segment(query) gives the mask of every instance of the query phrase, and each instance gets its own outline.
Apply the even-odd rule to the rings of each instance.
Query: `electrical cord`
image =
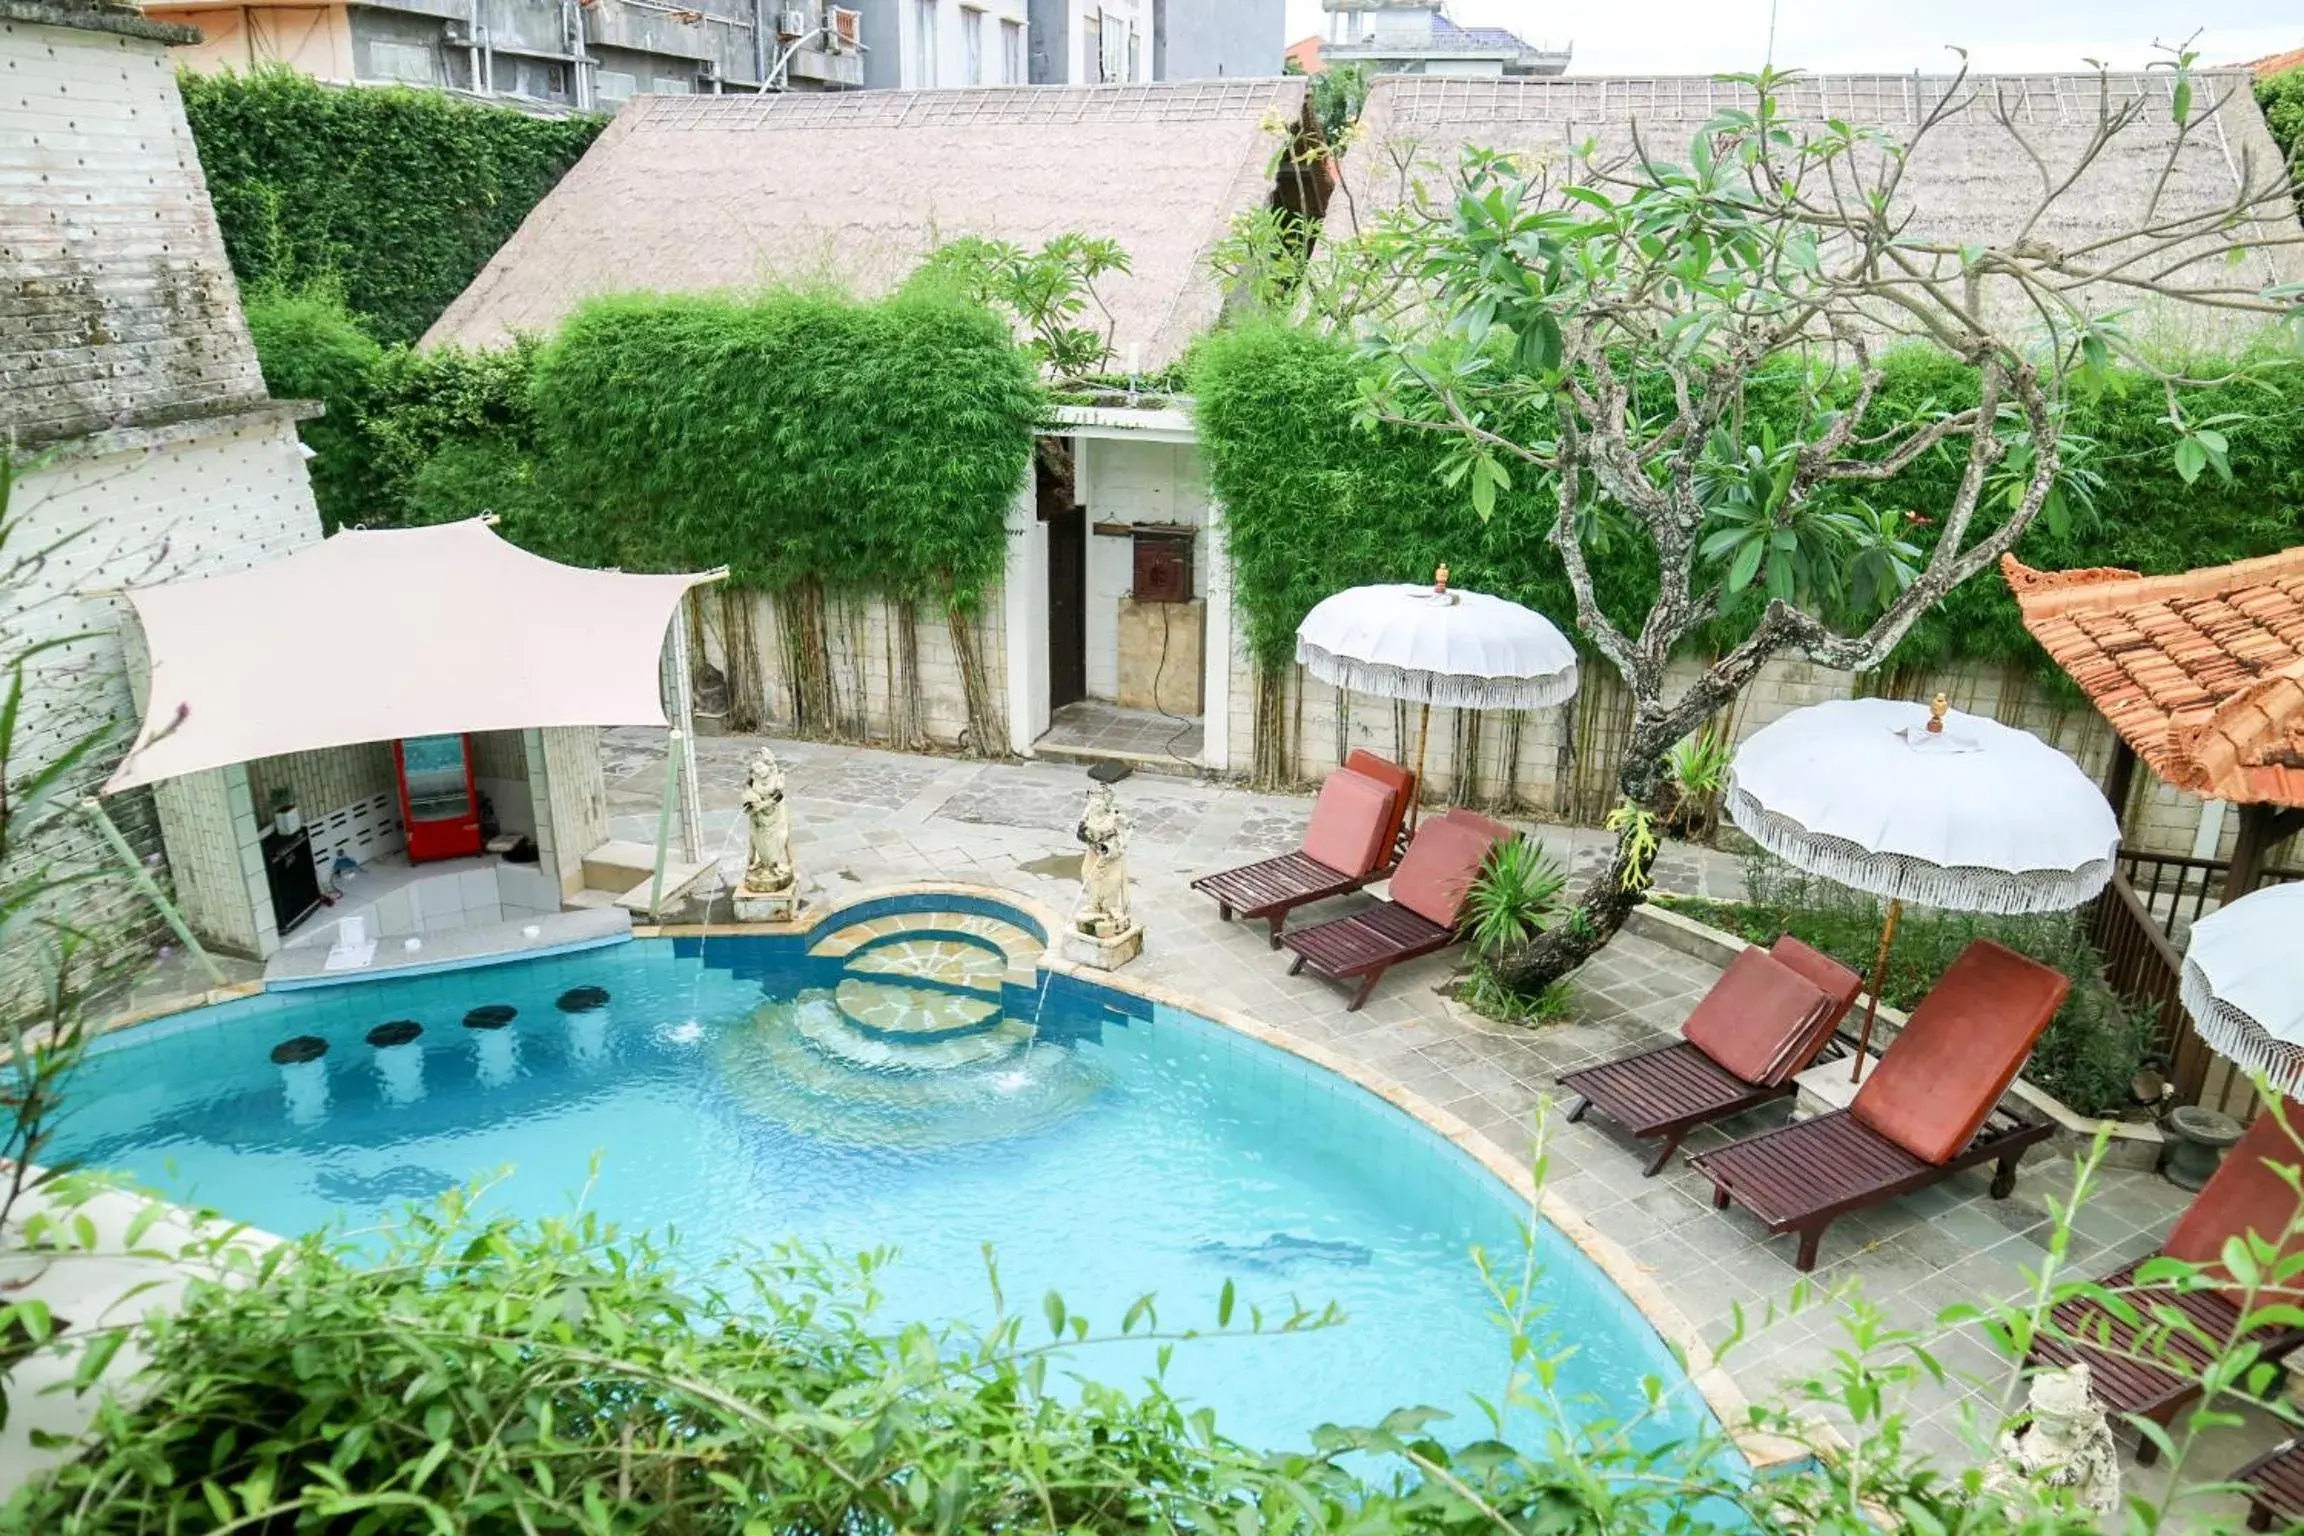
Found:
[[[1181,765],[1196,770],[1205,766],[1175,751],[1176,744],[1197,724],[1204,728],[1204,716],[1197,718],[1179,715],[1167,710],[1162,701],[1162,685],[1169,654],[1172,611],[1176,604],[1163,602],[1159,605],[1162,613],[1162,644],[1152,691],[1155,712],[1164,718],[1180,722],[1177,729],[1167,740],[1163,748],[1164,754]]]

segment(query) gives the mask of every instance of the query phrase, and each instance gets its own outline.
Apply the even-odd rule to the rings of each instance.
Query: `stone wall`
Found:
[[[157,27],[133,14],[10,0],[0,12],[0,73],[7,81],[7,132],[0,136],[0,363],[0,432],[28,447],[112,427],[194,417],[264,401],[265,392],[176,86],[167,42],[183,29]]]

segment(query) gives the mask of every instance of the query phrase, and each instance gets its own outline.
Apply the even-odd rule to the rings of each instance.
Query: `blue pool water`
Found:
[[[1210,1326],[1223,1282],[1269,1314],[1337,1302],[1349,1319],[1341,1328],[1290,1337],[1188,1343],[1174,1354],[1172,1387],[1217,1409],[1221,1427],[1252,1444],[1297,1444],[1322,1421],[1370,1422],[1396,1406],[1426,1404],[1454,1411],[1460,1438],[1485,1432],[1471,1399],[1502,1388],[1507,1346],[1469,1252],[1475,1244],[1515,1264],[1522,1207],[1510,1191],[1445,1141],[1347,1081],[1203,1020],[1061,977],[1010,999],[1009,1015],[1036,1020],[1037,1038],[1004,1060],[938,1074],[864,1071],[813,1049],[801,1012],[828,1007],[796,946],[749,940],[646,941],[518,964],[253,997],[108,1036],[81,1074],[60,1152],[273,1232],[365,1224],[399,1204],[505,1169],[483,1209],[531,1214],[566,1212],[599,1157],[591,1205],[628,1228],[677,1229],[677,1254],[702,1264],[792,1236],[847,1252],[893,1245],[902,1256],[885,1275],[891,1319],[985,1319],[991,1308],[980,1249],[995,1245],[1007,1295],[1032,1316],[1047,1289],[1106,1327],[1141,1293],[1156,1292],[1165,1327]],[[1682,1429],[1702,1413],[1672,1357],[1631,1304],[1556,1232],[1539,1228],[1549,1327],[1579,1347],[1564,1384],[1601,1419],[1635,1414],[1649,1375],[1676,1382]],[[1079,1356],[1081,1372],[1119,1383],[1152,1368],[1134,1346]],[[297,1036],[327,1043],[315,1062],[276,1064],[274,1048]],[[372,1046],[370,1031],[403,1020],[422,1026],[412,1043]],[[514,1010],[501,1028],[466,1027],[466,1014],[492,1004]],[[605,1003],[570,1013],[558,1004],[578,987],[606,992]]]

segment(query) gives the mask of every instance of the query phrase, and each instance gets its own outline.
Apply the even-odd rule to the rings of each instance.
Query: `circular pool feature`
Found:
[[[270,1051],[270,1061],[280,1065],[299,1065],[317,1061],[327,1053],[330,1043],[324,1038],[313,1035],[299,1035],[280,1042]]]
[[[610,1000],[610,994],[606,989],[595,985],[583,985],[563,991],[556,1000],[556,1006],[562,1013],[579,1013],[593,1011],[606,1005]]]
[[[1517,1277],[1527,1202],[1471,1157],[1371,1091],[1217,1023],[1076,977],[974,990],[1000,1007],[929,1017],[953,986],[926,945],[908,977],[885,946],[829,956],[820,948],[838,929],[908,914],[891,900],[831,917],[816,935],[635,940],[579,953],[259,995],[105,1035],[93,1046],[53,1152],[270,1232],[369,1231],[433,1187],[478,1184],[477,1217],[565,1217],[578,1202],[625,1231],[667,1238],[672,1262],[700,1284],[746,1285],[718,1271],[788,1240],[835,1254],[896,1250],[873,1277],[885,1333],[915,1322],[983,1327],[995,1319],[984,1249],[995,1255],[1005,1296],[1032,1313],[1050,1290],[1102,1337],[1149,1291],[1167,1331],[1214,1330],[1220,1292],[1236,1286],[1234,1324],[1337,1305],[1338,1327],[1177,1344],[1165,1384],[1248,1445],[1301,1448],[1320,1423],[1374,1423],[1397,1407],[1432,1404],[1455,1415],[1433,1432],[1456,1442],[1478,1438],[1511,1355],[1471,1249]],[[1558,1398],[1595,1423],[1644,1413],[1644,1377],[1667,1383],[1659,1440],[1709,1423],[1693,1384],[1632,1302],[1560,1231],[1535,1221],[1542,1332],[1577,1345],[1561,1366]],[[1058,1370],[1132,1388],[1160,1368],[1159,1344],[1138,1338],[1069,1352]],[[340,1048],[285,1070],[235,1040],[311,1036]],[[462,1018],[491,1034],[432,1028],[385,1052],[360,1048],[379,1023]],[[1015,948],[1042,935],[1023,915],[924,903],[915,918],[1009,922]],[[613,1008],[556,1014],[557,1000],[586,986],[612,993]],[[854,978],[918,994],[840,994]]]
[[[381,1024],[370,1030],[365,1037],[367,1045],[378,1048],[389,1048],[408,1044],[418,1039],[423,1033],[422,1025],[415,1021],[402,1019]]]

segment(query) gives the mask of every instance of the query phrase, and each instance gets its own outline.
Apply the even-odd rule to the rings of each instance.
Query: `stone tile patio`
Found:
[[[1135,973],[1345,1054],[1453,1111],[1514,1157],[1528,1154],[1537,1109],[1562,1071],[1672,1033],[1717,972],[1638,936],[1622,936],[1575,978],[1573,1018],[1533,1030],[1497,1024],[1464,1010],[1446,995],[1462,956],[1439,956],[1395,970],[1361,1013],[1346,1014],[1341,993],[1313,977],[1291,977],[1254,928],[1220,923],[1213,905],[1187,888],[1193,875],[1294,847],[1309,814],[1309,800],[1200,781],[1138,774],[1116,791],[1136,822],[1130,866],[1149,945]],[[1597,1123],[1569,1125],[1556,1105],[1547,1121],[1551,1186],[1631,1253],[1710,1342],[1729,1337],[1740,1307],[1753,1325],[1725,1363],[1754,1398],[1828,1365],[1855,1293],[1928,1342],[1954,1378],[1913,1398],[1920,1441],[1943,1452],[1962,1446],[1964,1414],[1994,1426],[2009,1372],[1980,1338],[1939,1331],[1935,1317],[1953,1304],[2022,1295],[2046,1254],[2047,1197],[2070,1191],[2071,1163],[2036,1152],[2010,1201],[1987,1198],[1988,1170],[1965,1174],[1895,1206],[1839,1222],[1826,1237],[1810,1306],[1765,1328],[1757,1325],[1796,1290],[1790,1239],[1770,1239],[1740,1212],[1714,1212],[1706,1185],[1682,1165],[1644,1180],[1641,1160]],[[941,878],[1006,887],[1067,910],[1077,895],[1077,846],[1071,836],[1089,780],[1076,765],[958,761],[812,743],[772,741],[788,767],[797,859],[817,898],[836,903],[877,885]],[[2106,1170],[2076,1225],[2073,1263],[2099,1273],[2154,1249],[2186,1197],[2153,1174]],[[607,746],[614,835],[651,838],[662,773],[660,746],[638,733],[615,733]],[[709,842],[731,876],[741,871],[744,832],[733,803],[753,741],[710,737],[698,743]],[[1658,863],[1664,888],[1727,899],[1741,892],[1739,862],[1712,851],[1672,845]],[[2268,1419],[2221,1435],[2196,1458],[2191,1476],[2220,1475],[2279,1438]],[[1580,869],[1604,856],[1604,833],[1539,825],[1534,833]],[[1692,1151],[1775,1122],[1780,1106],[1690,1140]],[[1305,914],[1314,919],[1368,898],[1355,896]],[[2157,1474],[2129,1469],[2141,1488]]]

